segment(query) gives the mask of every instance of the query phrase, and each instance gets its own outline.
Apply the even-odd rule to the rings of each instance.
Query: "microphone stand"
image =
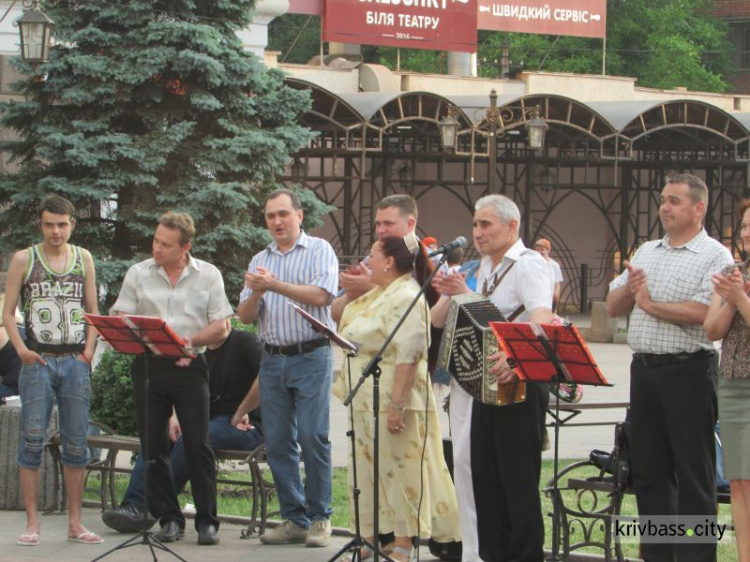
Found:
[[[374,476],[373,491],[373,502],[374,542],[373,546],[374,562],[378,562],[380,554],[387,562],[395,562],[389,557],[379,551],[379,459],[380,455],[379,448],[379,405],[380,401],[379,380],[382,371],[379,364],[385,351],[405,321],[411,311],[423,295],[434,277],[447,260],[447,253],[443,253],[443,255],[425,281],[418,292],[378,351],[364,368],[361,376],[355,387],[351,391],[342,404],[348,407],[368,376],[373,376],[373,392],[374,446],[373,465]]]

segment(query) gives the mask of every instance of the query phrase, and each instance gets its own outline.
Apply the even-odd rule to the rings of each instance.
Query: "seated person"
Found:
[[[209,347],[205,354],[210,376],[209,384],[211,397],[209,430],[210,444],[213,449],[238,450],[252,451],[264,442],[260,422],[260,397],[257,376],[261,362],[262,345],[253,333],[233,329],[225,340]],[[105,511],[101,518],[108,527],[123,533],[135,533],[143,528],[144,491],[145,487],[145,465],[139,452],[124,498],[120,506]],[[189,480],[187,462],[175,416],[170,421],[170,438],[175,442],[170,454],[175,486],[179,492]],[[149,513],[148,528],[156,521]]]
[[[11,396],[19,395],[18,382],[22,363],[14,347],[11,342],[0,317],[0,398]],[[4,293],[0,295],[0,309],[2,309],[5,299]],[[22,328],[18,328],[21,333],[21,337],[25,339],[25,335]],[[17,322],[21,321],[16,312]]]

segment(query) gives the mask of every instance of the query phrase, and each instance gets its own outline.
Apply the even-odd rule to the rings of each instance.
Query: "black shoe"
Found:
[[[204,524],[199,527],[198,532],[198,545],[217,545],[219,542],[218,532],[215,525],[211,524]]]
[[[149,513],[144,525],[143,511],[139,506],[128,503],[114,508],[105,510],[102,515],[102,520],[107,526],[121,533],[135,533],[144,530],[148,530],[155,524],[156,520]]]
[[[161,529],[153,536],[158,540],[163,543],[175,542],[184,538],[184,529],[180,528],[178,522],[173,520],[167,520],[161,527]]]

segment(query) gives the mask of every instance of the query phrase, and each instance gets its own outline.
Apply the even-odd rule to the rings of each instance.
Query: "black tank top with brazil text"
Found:
[[[73,255],[72,263],[65,273],[57,273],[51,270],[41,252],[41,244],[28,248],[29,254],[29,268],[22,289],[22,307],[24,312],[27,336],[30,340],[47,345],[70,345],[84,343],[86,327],[84,319],[84,305],[85,267],[81,251],[78,247],[70,245]]]

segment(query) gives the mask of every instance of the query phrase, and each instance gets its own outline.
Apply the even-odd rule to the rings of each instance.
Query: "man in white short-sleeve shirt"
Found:
[[[544,238],[539,238],[534,244],[533,249],[540,253],[547,262],[552,273],[554,297],[553,302],[553,311],[556,311],[560,301],[562,285],[564,278],[560,266],[555,260],[551,258],[550,254],[552,247],[550,241]]]
[[[719,356],[703,328],[713,290],[711,276],[734,262],[726,247],[708,235],[703,226],[708,200],[708,190],[704,181],[691,174],[677,174],[669,177],[661,194],[660,219],[666,234],[662,239],[646,242],[625,265],[625,270],[610,284],[607,305],[609,316],[630,315],[628,342],[634,353],[631,365],[630,390],[631,413],[630,438],[633,482],[641,522],[651,516],[672,516],[675,523],[680,515],[716,516],[714,427],[717,419],[716,378]],[[642,557],[650,561],[694,560],[701,561],[716,560],[716,541],[698,544],[643,542]]]
[[[542,444],[542,432],[540,426],[542,397],[538,385],[527,385],[525,402],[500,407],[484,404],[473,399],[452,380],[450,412],[454,451],[454,474],[461,518],[465,562],[479,559],[489,562],[497,560],[543,560],[544,529],[539,492]],[[538,253],[525,247],[519,237],[520,211],[513,201],[502,195],[489,195],[476,201],[473,228],[473,241],[482,258],[477,275],[477,290],[490,299],[508,320],[548,323],[552,321],[552,286],[549,266]],[[450,296],[470,292],[462,275],[451,273],[438,275],[434,285],[444,295],[432,309],[432,321],[439,326],[444,325],[450,305]],[[499,354],[488,359],[494,363],[490,370],[501,384],[511,382],[516,376],[503,355]],[[478,542],[478,549],[466,549],[467,538]]]

